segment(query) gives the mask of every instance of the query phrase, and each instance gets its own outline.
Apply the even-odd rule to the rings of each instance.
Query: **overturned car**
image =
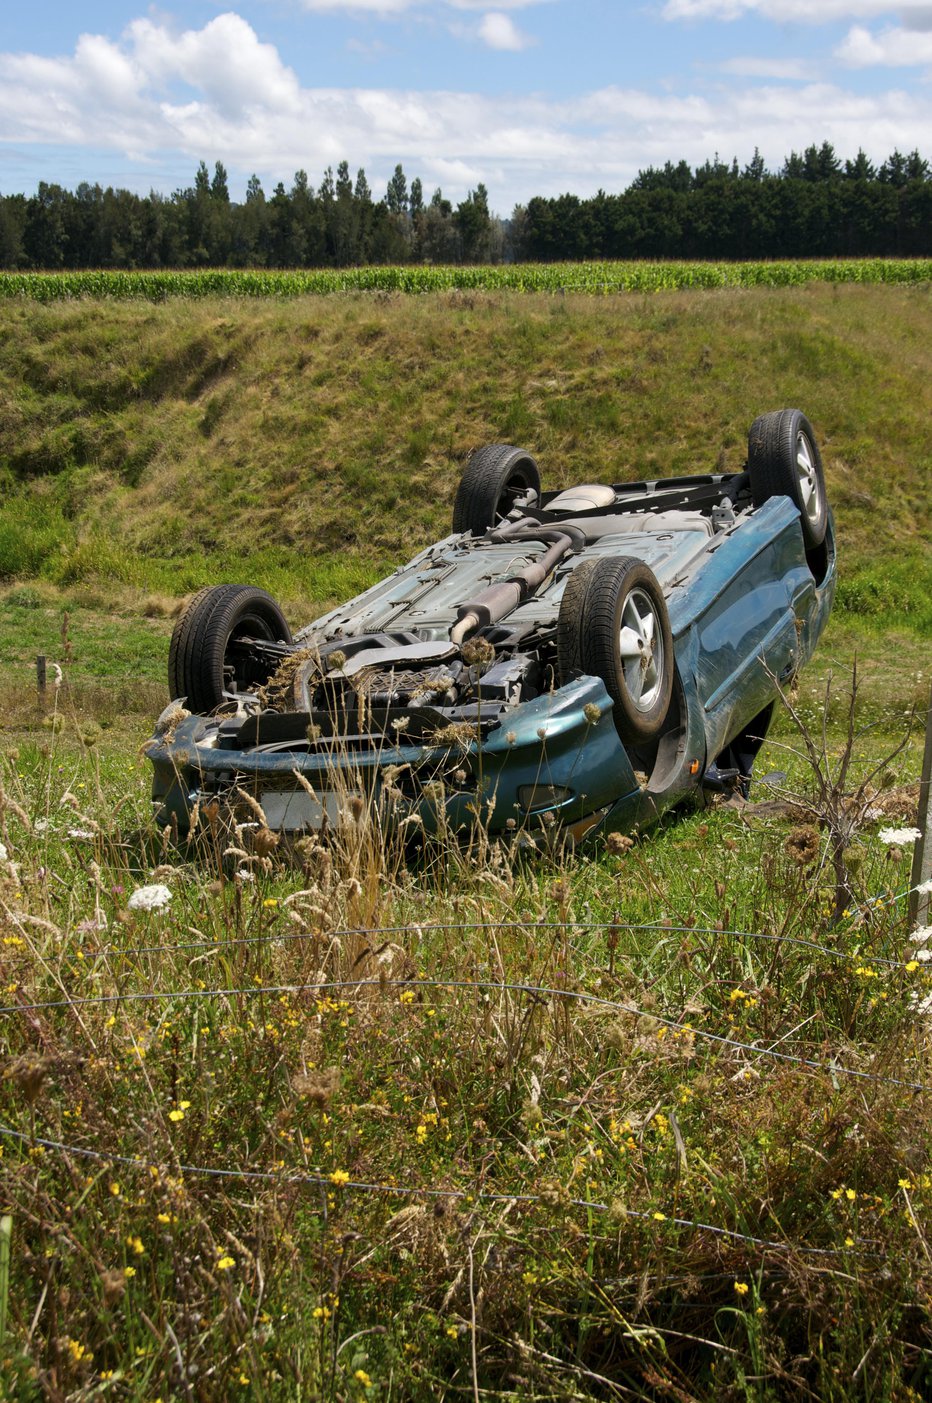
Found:
[[[811,655],[827,619],[835,589],[835,541],[819,452],[810,422],[795,408],[758,417],[750,430],[746,465],[736,473],[542,491],[537,465],[526,451],[502,444],[479,449],[466,466],[455,499],[451,534],[368,590],[293,634],[275,601],[259,588],[227,584],[205,588],[191,600],[174,628],[169,657],[170,703],[146,749],[154,768],[153,796],[159,822],[187,832],[196,809],[250,818],[257,800],[270,828],[297,833],[336,826],[364,808],[381,822],[435,833],[557,831],[573,839],[644,826],[699,788],[745,791],[778,694]]]

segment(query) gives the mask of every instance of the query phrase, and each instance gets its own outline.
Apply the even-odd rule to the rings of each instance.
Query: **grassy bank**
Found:
[[[842,558],[839,608],[878,627],[931,631],[929,421],[932,410],[927,287],[810,285],[798,288],[672,293],[664,297],[552,298],[481,293],[308,299],[286,303],[177,300],[158,306],[90,301],[42,306],[7,303],[0,319],[0,578],[43,581],[63,591],[85,586],[106,602],[161,596],[170,601],[208,581],[239,579],[270,587],[299,618],[352,591],[447,529],[456,483],[467,453],[484,442],[513,441],[537,454],[546,484],[738,468],[744,460],[748,425],[760,411],[799,404],[817,426],[838,521]]]

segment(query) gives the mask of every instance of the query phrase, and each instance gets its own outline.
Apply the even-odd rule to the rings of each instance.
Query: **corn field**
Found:
[[[693,262],[603,262],[477,266],[375,266],[339,269],[219,269],[142,271],[96,270],[57,272],[0,272],[0,298],[23,298],[41,302],[80,298],[130,299],[156,302],[172,297],[195,298],[221,296],[285,298],[341,292],[384,292],[417,293],[461,291],[605,294],[730,287],[782,287],[814,281],[836,283],[911,283],[932,281],[932,259],[835,259],[830,260],[729,263]]]

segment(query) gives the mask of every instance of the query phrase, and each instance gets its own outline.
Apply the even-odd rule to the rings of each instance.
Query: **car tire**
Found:
[[[805,548],[811,550],[821,545],[826,535],[828,514],[823,465],[812,427],[808,419],[798,409],[784,409],[760,416],[751,427],[748,443],[748,468],[753,502],[757,508],[773,497],[785,495],[798,507]]]
[[[536,462],[525,450],[508,445],[489,445],[478,450],[472,455],[460,479],[453,510],[453,532],[470,532],[474,535],[481,535],[506,517],[517,499],[532,490],[539,495],[541,488],[539,472]]]
[[[230,694],[227,684],[230,663],[228,652],[230,643],[239,637],[254,637],[273,642],[293,643],[290,628],[275,600],[263,590],[251,586],[228,584],[204,588],[192,598],[176,623],[170,643],[168,670],[169,690],[172,698],[185,698],[188,709],[197,714],[210,715]],[[254,675],[251,671],[233,679],[246,690],[267,680],[267,676]]]
[[[576,565],[567,579],[560,602],[557,626],[557,653],[559,681],[561,685],[583,670],[581,658],[581,643],[584,631],[584,615],[589,579],[595,566],[596,561],[587,561]]]
[[[667,608],[657,577],[644,562],[633,557],[603,558],[576,569],[568,582],[561,603],[557,627],[558,663],[562,681],[572,669],[600,677],[613,701],[616,728],[623,743],[642,744],[656,739],[663,730],[672,698],[674,671],[673,643]]]

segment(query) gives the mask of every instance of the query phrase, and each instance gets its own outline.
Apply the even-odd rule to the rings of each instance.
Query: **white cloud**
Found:
[[[61,170],[61,150],[112,152],[137,163],[139,188],[148,189],[147,163],[192,173],[199,159],[225,162],[235,197],[254,170],[268,186],[304,167],[316,184],[320,171],[346,157],[354,168],[364,166],[377,196],[398,160],[429,189],[438,184],[455,200],[483,181],[500,213],[532,195],[622,189],[640,169],[672,159],[700,164],[716,152],[745,164],[757,146],[769,167],[778,168],[789,151],[828,140],[843,157],[862,149],[877,163],[895,150],[926,149],[932,122],[932,92],[883,91],[859,95],[833,83],[731,80],[713,88],[671,95],[635,87],[608,86],[560,101],[541,96],[482,95],[471,91],[307,88],[271,45],[262,43],[243,18],[225,13],[199,29],[179,30],[150,17],[132,23],[118,41],[83,35],[72,55],[53,59],[0,52],[0,148],[36,151],[33,165],[54,157]]]
[[[502,51],[520,51],[534,42],[532,38],[520,31],[509,16],[500,12],[490,12],[483,17],[478,30],[479,38],[490,48]]]
[[[921,33],[900,28],[889,28],[875,35],[863,27],[854,26],[844,40],[835,50],[835,55],[839,60],[852,67],[859,68],[871,66],[920,66],[932,63],[932,32]]]
[[[928,27],[932,10],[929,0],[666,0],[663,11],[664,17],[670,20],[689,19],[709,19],[732,20],[750,12],[778,22],[799,21],[809,23],[819,23],[896,13],[906,25],[912,17],[916,28]]]

